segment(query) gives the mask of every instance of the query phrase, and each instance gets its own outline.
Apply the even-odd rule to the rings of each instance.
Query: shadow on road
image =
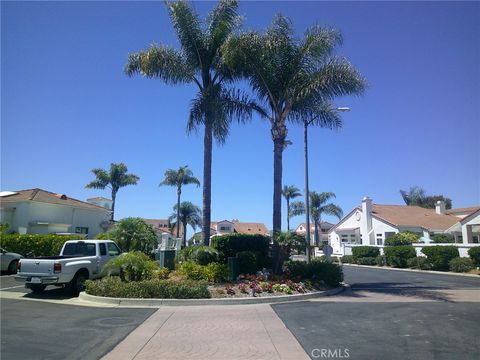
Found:
[[[66,288],[48,288],[47,286],[47,289],[41,293],[27,292],[23,297],[27,298],[38,299],[61,300],[65,300],[70,299],[76,297]]]

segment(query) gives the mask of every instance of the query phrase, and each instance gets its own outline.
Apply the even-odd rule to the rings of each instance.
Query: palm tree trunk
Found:
[[[112,200],[111,219],[110,219],[112,223],[114,220],[115,203],[116,199],[116,192],[113,188],[111,194]]]
[[[182,248],[186,247],[186,228],[187,224],[186,222],[182,222],[183,230],[183,237],[182,246],[181,246]]]
[[[276,259],[275,264],[275,268],[274,270],[277,274],[281,272],[281,255],[279,246],[276,240],[277,234],[281,232],[281,201],[282,179],[282,162],[285,136],[280,138],[274,138],[274,180],[273,203],[273,238],[274,238],[272,250],[273,259]]]
[[[315,244],[318,248],[319,244],[319,239],[318,226],[318,222],[319,221],[315,220],[314,228],[315,236],[314,234],[315,238]]]
[[[181,189],[179,186],[177,189],[177,223],[176,236],[177,240],[180,236],[179,237],[180,220],[179,222],[180,216],[180,203]]]
[[[306,251],[307,263],[309,263],[311,258],[310,249],[310,210],[309,185],[308,162],[308,123],[306,120],[304,123],[304,166],[305,188],[305,203],[306,225]]]
[[[287,203],[287,231],[290,232],[290,202],[289,198],[286,199]]]
[[[210,242],[211,211],[211,180],[212,158],[212,139],[213,137],[212,126],[208,121],[205,126],[204,141],[204,158],[203,181],[203,200],[202,223],[202,240],[203,244],[209,246]]]

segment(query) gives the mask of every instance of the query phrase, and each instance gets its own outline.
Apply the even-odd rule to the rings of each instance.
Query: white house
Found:
[[[104,231],[108,227],[111,213],[109,209],[82,201],[68,197],[64,194],[59,194],[36,188],[32,189],[15,191],[4,191],[0,192],[0,222],[9,224],[9,230],[22,234],[78,233],[79,234],[86,234],[89,239]]]
[[[110,210],[112,209],[113,200],[103,197],[93,197],[95,198],[90,198],[86,200],[89,203],[106,208]]]
[[[337,224],[328,231],[329,242],[335,254],[344,255],[344,245],[352,244],[371,245],[383,245],[385,240],[393,234],[403,231],[411,231],[419,234],[425,239],[429,239],[431,233],[453,233],[457,241],[466,244],[479,242],[480,232],[480,207],[461,209],[458,213],[453,210],[445,210],[444,202],[438,202],[435,210],[422,208],[417,206],[395,205],[385,205],[373,204],[371,198],[365,197],[362,201],[361,206],[355,208],[349,213]],[[464,231],[465,235],[461,235]]]
[[[330,229],[335,225],[326,221],[321,221],[318,225],[318,229],[320,236],[320,242],[318,242],[321,246],[321,242],[328,241],[328,233]],[[306,223],[302,223],[297,226],[295,233],[299,234],[300,235],[305,235],[306,233]],[[314,223],[310,223],[310,237],[312,245],[317,243],[315,239],[315,235],[314,233],[315,227]]]
[[[267,228],[263,223],[245,222],[241,222],[237,219],[233,219],[232,221],[224,220],[217,222],[211,222],[211,231],[212,235],[222,235],[231,233],[252,234],[258,234],[262,235],[269,236],[269,232]]]

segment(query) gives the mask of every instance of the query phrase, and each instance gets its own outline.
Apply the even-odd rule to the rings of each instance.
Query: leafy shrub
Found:
[[[86,293],[97,296],[123,298],[151,298],[174,299],[187,299],[210,298],[211,296],[208,290],[206,282],[201,282],[188,280],[176,281],[171,281],[154,279],[135,282],[123,282],[117,277],[106,277],[98,281],[87,280],[86,285]]]
[[[258,265],[257,264],[258,262],[256,253],[251,251],[242,251],[238,253],[237,253],[236,257],[238,258],[239,268],[239,272],[242,274],[255,274],[258,269]]]
[[[106,274],[119,274],[121,280],[125,282],[140,281],[153,278],[159,270],[159,264],[155,261],[151,260],[147,255],[139,251],[134,251],[129,253],[125,253],[110,261],[104,266],[103,271]]]
[[[154,228],[150,225],[144,222],[144,220],[140,218],[129,217],[121,220],[115,224],[113,228],[105,234],[100,236],[105,236],[110,239],[115,241],[124,252],[135,251],[141,251],[147,254],[149,254],[157,247],[158,243],[156,234]]]
[[[459,252],[456,246],[431,246],[427,247],[423,247],[422,252],[426,255],[434,270],[445,271],[449,271],[449,264],[450,260],[455,259],[453,258],[459,257]]]
[[[384,266],[384,257],[382,256],[377,256],[375,259],[376,265],[379,266]]]
[[[284,268],[293,278],[310,279],[321,281],[330,286],[338,286],[343,280],[343,275],[342,268],[337,264],[317,260],[313,260],[309,263],[301,261],[288,261],[284,263]]]
[[[247,234],[226,234],[228,235],[216,236],[212,239],[211,245],[215,249],[219,251],[221,263],[222,262],[226,263],[228,257],[235,257],[240,251],[251,251],[259,253],[259,261],[262,261],[267,255],[270,239],[269,237],[255,234],[251,235]]]
[[[411,246],[388,246],[384,248],[384,252],[386,257],[387,263],[390,266],[400,268],[406,268],[408,259],[415,257],[416,253],[415,249]]]
[[[407,264],[408,268],[425,270],[429,270],[432,269],[432,265],[428,260],[426,257],[421,256],[417,256],[411,258],[407,260]]]
[[[356,262],[355,257],[352,255],[345,255],[341,257],[341,262],[347,264],[355,264]]]
[[[380,251],[379,248],[371,246],[357,246],[352,248],[352,252],[353,256],[355,259],[367,257],[375,257],[380,255]]]
[[[430,237],[430,239],[435,243],[455,243],[455,239],[453,235],[451,234],[435,234]]]
[[[397,233],[385,240],[385,245],[388,246],[395,246],[410,245],[413,243],[418,243],[420,238],[421,237],[417,234],[412,232],[407,231],[403,232]]]
[[[219,258],[219,254],[218,251],[208,246],[202,246],[204,245],[200,246],[194,246],[190,256],[191,260],[199,264],[200,265],[208,265],[208,264],[213,262],[217,262]]]
[[[52,234],[46,235],[16,234],[2,234],[0,237],[0,246],[8,251],[18,253],[27,257],[50,256],[54,256],[59,254],[64,243],[69,240],[75,240],[84,239],[84,236],[80,235],[56,235]]]
[[[471,258],[456,257],[449,261],[449,270],[455,272],[468,272],[474,268],[474,264]]]
[[[189,279],[194,280],[204,280],[210,282],[222,282],[226,280],[228,276],[228,269],[226,265],[217,263],[210,263],[205,266],[203,266],[191,261],[179,264],[178,272]]]
[[[477,246],[470,249],[469,248],[468,254],[472,260],[475,266],[479,267],[480,265],[480,246]]]
[[[164,267],[161,268],[157,270],[155,270],[152,277],[155,279],[159,279],[162,280],[167,279],[170,273],[170,271],[168,268]]]
[[[199,246],[197,245],[193,245],[191,246],[187,246],[181,249],[178,254],[176,258],[176,260],[183,262],[192,260],[192,254],[194,250]]]
[[[361,265],[365,265],[376,266],[377,264],[377,257],[361,257],[363,258],[359,258],[355,261],[357,261],[357,264]]]

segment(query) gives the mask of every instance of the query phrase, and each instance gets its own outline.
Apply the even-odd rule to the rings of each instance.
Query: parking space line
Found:
[[[17,288],[24,287],[24,285],[20,285],[16,286],[4,288],[1,288],[0,291],[5,290],[7,290]]]

